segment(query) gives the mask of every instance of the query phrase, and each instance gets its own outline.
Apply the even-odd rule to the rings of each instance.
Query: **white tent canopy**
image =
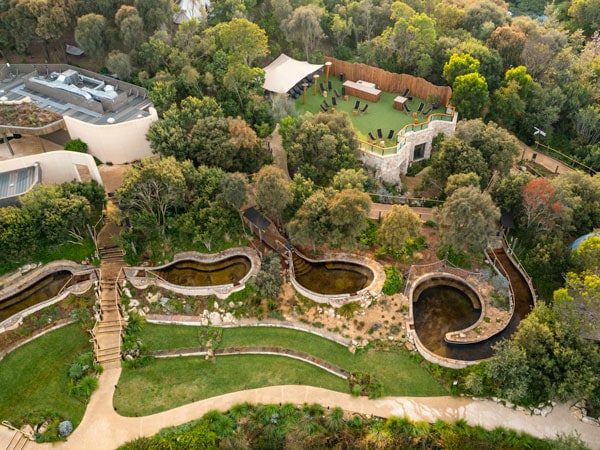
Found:
[[[207,9],[210,5],[210,0],[180,0],[177,2],[179,7],[177,12],[174,13],[174,21],[176,24],[180,24],[191,19],[195,18],[200,21],[202,21],[206,15]]]
[[[324,65],[320,64],[309,64],[308,62],[296,60],[282,53],[279,57],[266,67],[264,68],[265,74],[265,82],[263,86],[265,90],[278,93],[286,93],[302,79],[320,69]]]

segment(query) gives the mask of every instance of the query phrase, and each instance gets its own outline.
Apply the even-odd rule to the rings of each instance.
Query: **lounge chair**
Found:
[[[432,110],[433,108],[433,106],[428,107],[426,110],[425,109],[422,113],[423,116],[428,116]]]
[[[423,109],[425,105],[423,102],[421,102],[417,110],[417,112],[421,112]]]
[[[345,86],[342,86],[341,90],[342,94],[342,96],[346,96],[347,95]]]
[[[411,111],[406,102],[405,104],[404,102],[403,107],[405,111],[405,112],[410,113]]]
[[[329,109],[325,107],[325,106],[321,104],[320,107],[321,111],[323,112],[327,112],[328,110]]]
[[[358,110],[360,107],[360,102],[358,99],[355,103],[354,108],[356,110]]]
[[[377,129],[377,135],[379,139],[383,139],[383,134],[381,129]]]
[[[392,139],[394,135],[394,130],[392,129],[390,129],[388,134],[387,137],[388,140]]]
[[[321,93],[324,91],[325,91],[325,89],[323,83],[324,82],[320,82],[319,85]]]
[[[365,114],[369,106],[369,104],[367,104],[359,111],[364,114],[364,112]]]
[[[408,87],[402,94],[403,97],[407,97],[410,92],[410,90]]]
[[[373,136],[372,132],[369,132],[368,134],[369,138],[373,141],[375,141],[375,136]]]
[[[331,107],[326,100],[323,100],[323,104],[326,108],[330,108]]]
[[[333,90],[335,97],[340,98],[340,94],[338,93],[337,89],[335,89]]]
[[[337,106],[337,101],[336,97],[332,97],[331,99],[332,103],[333,106]]]
[[[333,89],[332,84],[333,83],[329,80],[327,83],[328,85],[328,89],[331,90]]]

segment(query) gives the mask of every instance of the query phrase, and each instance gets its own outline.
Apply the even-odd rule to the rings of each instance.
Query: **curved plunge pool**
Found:
[[[153,269],[154,272],[166,281],[172,284],[191,287],[196,286],[216,286],[239,283],[251,269],[252,265],[251,259],[244,255],[236,255],[214,262],[203,262],[189,259],[179,260],[160,269]]]

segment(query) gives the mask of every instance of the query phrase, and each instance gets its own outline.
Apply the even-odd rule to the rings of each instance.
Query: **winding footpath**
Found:
[[[506,408],[488,400],[478,401],[467,398],[437,397],[386,397],[375,401],[362,397],[356,398],[349,395],[315,387],[296,385],[268,387],[231,393],[209,399],[199,401],[157,414],[143,417],[122,417],[113,410],[112,398],[121,373],[120,367],[106,370],[101,376],[98,389],[92,396],[84,417],[81,423],[65,443],[51,444],[40,444],[28,443],[26,449],[43,449],[78,450],[88,448],[97,450],[114,449],[126,442],[142,436],[151,436],[164,427],[182,424],[199,417],[213,409],[224,411],[241,402],[277,404],[287,402],[298,404],[317,402],[325,407],[340,407],[348,411],[381,417],[404,416],[414,420],[432,422],[439,419],[451,422],[464,418],[470,425],[480,425],[488,429],[500,426],[525,432],[541,438],[553,438],[559,433],[569,434],[576,431],[591,449],[600,449],[600,427],[583,424],[574,417],[566,404],[557,405],[547,417],[526,415],[522,412]]]

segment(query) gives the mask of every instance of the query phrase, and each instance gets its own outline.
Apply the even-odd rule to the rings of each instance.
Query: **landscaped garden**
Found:
[[[201,357],[185,357],[149,360],[143,367],[134,368],[126,367],[121,376],[115,398],[115,406],[122,415],[145,415],[173,408],[193,401],[244,389],[285,384],[305,384],[345,392],[349,392],[349,382],[318,368],[289,358],[269,355],[240,355],[236,356],[219,356],[214,360]],[[212,348],[225,348],[249,346],[266,346],[283,348],[307,353],[351,372],[368,373],[383,385],[384,395],[434,396],[446,394],[435,379],[419,364],[420,358],[412,356],[408,351],[395,347],[363,349],[354,354],[342,345],[306,332],[277,328],[242,327],[223,329],[222,337]],[[198,340],[203,328],[186,326],[146,324],[138,336],[143,343],[146,351],[199,347],[202,342]],[[165,373],[172,374],[167,378],[163,377]]]

